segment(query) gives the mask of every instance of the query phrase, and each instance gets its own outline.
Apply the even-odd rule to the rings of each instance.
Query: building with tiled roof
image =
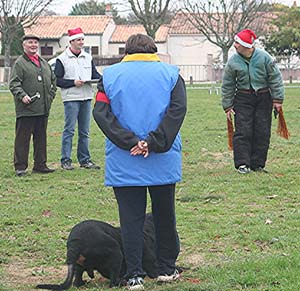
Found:
[[[53,57],[62,51],[68,46],[69,42],[67,34],[68,29],[80,26],[85,34],[85,50],[91,53],[98,65],[107,65],[119,60],[119,57],[124,54],[125,43],[130,35],[138,33],[146,33],[143,25],[116,25],[110,15],[99,15],[95,16],[89,15],[87,16],[45,16],[39,17],[35,25],[24,31],[40,36],[40,54],[45,57],[49,58]],[[190,80],[205,81],[220,78],[214,75],[213,67],[214,63],[221,63],[222,57],[221,49],[207,40],[191,22],[188,18],[188,15],[179,10],[168,25],[162,25],[157,32],[155,39],[158,49],[158,53],[162,61],[168,62],[176,65],[180,67],[181,73],[185,80]],[[259,16],[257,21],[262,21]],[[262,17],[266,21],[267,17]]]
[[[124,54],[124,49],[126,40],[133,34],[146,34],[145,28],[141,25],[117,25],[109,41],[110,50],[111,54],[116,55],[120,55]],[[166,57],[167,52],[166,48],[167,48],[168,33],[169,27],[168,25],[162,25],[156,33],[155,41],[158,48],[158,51],[161,57],[165,61],[169,61],[169,57]]]
[[[179,65],[181,69],[181,72],[186,80],[190,79],[197,80],[204,80],[212,76],[212,72],[209,68],[211,67],[212,63],[219,60],[221,55],[221,51],[220,48],[208,41],[206,37],[198,31],[188,18],[187,14],[180,11],[175,14],[169,25],[168,36],[168,52],[170,60],[170,63]],[[200,66],[202,70],[198,70]]]
[[[197,24],[191,15],[191,14],[180,11],[179,10],[173,18],[169,26],[168,35],[168,53],[170,57],[170,62],[178,65],[191,66],[191,75],[194,75],[195,79],[203,79],[203,77],[199,75],[195,76],[192,66],[203,66],[203,68],[208,68],[202,73],[213,78],[213,71],[210,69],[214,63],[222,63],[223,58],[221,49],[212,43],[196,28]],[[261,26],[260,32],[265,31],[270,31],[270,19],[274,14],[261,12],[262,16],[257,18]],[[220,36],[225,31],[222,31],[223,25],[215,19],[215,30],[219,29]],[[198,16],[204,19],[208,16],[203,13]],[[235,51],[233,47],[229,52],[230,55]],[[255,27],[258,23],[254,23]],[[201,74],[199,71],[197,74]]]
[[[37,35],[45,39],[58,39],[67,34],[68,29],[80,26],[84,32],[84,33],[88,35],[103,34],[108,25],[111,20],[111,17],[104,15],[89,15],[67,16],[43,16],[39,17],[35,25],[25,29],[25,32],[28,33]]]
[[[141,25],[117,25],[111,37],[109,42],[112,43],[125,43],[127,39],[128,39],[130,35],[139,33],[143,34],[147,34],[145,28]],[[156,33],[155,40],[156,43],[163,43],[167,41],[169,26],[167,25],[162,25],[158,30]]]
[[[197,35],[200,33],[199,32],[193,24],[189,20],[186,14],[182,12],[178,12],[171,21],[169,30],[169,34],[180,35],[193,35],[191,34]]]
[[[58,16],[43,16],[39,17],[34,25],[25,29],[25,34],[35,34],[41,38],[40,45],[42,55],[55,55],[62,51],[67,47],[69,42],[67,32],[69,28],[81,27],[85,35],[85,50],[95,55],[99,55],[100,56],[109,54],[108,42],[111,35],[115,28],[115,24],[111,16],[103,15],[90,15],[68,16]]]

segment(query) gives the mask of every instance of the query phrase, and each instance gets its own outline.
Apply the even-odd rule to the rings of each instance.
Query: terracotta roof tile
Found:
[[[142,34],[146,34],[146,32],[143,26],[141,25],[117,25],[110,40],[110,43],[125,43],[128,38],[133,34],[141,33]],[[156,34],[155,41],[158,42],[166,42],[168,34],[168,31],[169,27],[165,25],[162,25],[158,30]]]
[[[201,34],[197,28],[196,29],[197,24],[193,25],[194,20],[191,14],[188,14],[181,11],[178,11],[170,23],[169,34]],[[252,24],[253,28],[257,26],[259,21],[260,27],[260,29],[263,29],[263,31],[269,31],[272,26],[269,21],[276,16],[274,14],[266,12],[258,12],[259,17],[257,17],[255,21]],[[223,26],[216,22],[216,29],[222,29]],[[201,17],[205,19],[208,16],[202,12],[199,16],[201,15]],[[222,31],[219,32],[222,33]],[[216,17],[217,18],[220,16]]]
[[[194,25],[190,22],[187,15],[182,12],[178,12],[174,17],[171,22],[170,25],[169,34],[199,34],[199,30],[196,29]]]
[[[68,29],[77,27],[81,27],[85,34],[103,34],[104,31],[111,19],[111,17],[104,15],[85,15],[83,16],[43,16],[39,17],[36,24],[29,28],[24,29],[26,34],[34,34],[42,38],[53,39],[57,39],[67,34]]]

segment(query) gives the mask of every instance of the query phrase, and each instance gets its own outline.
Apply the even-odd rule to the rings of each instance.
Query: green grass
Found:
[[[267,166],[269,174],[252,173],[245,176],[238,175],[233,168],[232,153],[227,150],[226,123],[225,116],[220,105],[220,95],[209,95],[207,90],[188,90],[188,112],[182,129],[183,151],[183,181],[177,185],[177,211],[178,229],[181,240],[181,253],[177,264],[190,268],[183,275],[183,279],[178,283],[165,286],[157,286],[153,281],[147,281],[146,290],[221,291],[253,290],[258,291],[300,291],[299,269],[300,265],[299,242],[300,199],[299,158],[300,131],[299,124],[299,114],[300,110],[298,89],[287,89],[284,110],[291,136],[288,141],[276,136],[276,122],[273,122],[271,143]],[[89,171],[78,167],[73,171],[67,172],[59,169],[61,132],[63,127],[63,107],[59,96],[55,99],[49,120],[48,133],[48,165],[58,169],[55,173],[48,175],[30,174],[22,178],[14,176],[13,162],[14,126],[15,122],[13,101],[11,95],[2,93],[0,97],[0,136],[1,142],[0,165],[0,259],[1,291],[31,291],[38,282],[61,282],[65,275],[63,267],[65,258],[67,236],[73,225],[85,219],[94,219],[103,220],[118,226],[117,205],[111,189],[103,187],[104,137],[92,121],[90,148],[93,160],[102,166],[101,171]],[[99,277],[88,285],[87,290],[108,290],[108,281],[101,281]],[[76,143],[74,143],[73,159],[76,163]],[[32,167],[32,152],[30,158],[30,170]]]

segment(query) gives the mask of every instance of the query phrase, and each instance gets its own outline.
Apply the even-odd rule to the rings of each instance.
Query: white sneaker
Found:
[[[238,173],[243,174],[249,174],[250,172],[250,168],[249,167],[245,165],[240,165],[242,166],[239,166],[238,170],[237,168]]]
[[[180,274],[178,270],[176,268],[175,270],[172,274],[168,275],[167,274],[163,275],[159,275],[157,278],[157,282],[160,283],[166,283],[175,281],[179,279],[180,278]]]
[[[133,277],[135,278],[130,278],[127,282],[127,289],[130,290],[144,290],[144,286],[143,285],[144,281],[143,278],[139,277]]]

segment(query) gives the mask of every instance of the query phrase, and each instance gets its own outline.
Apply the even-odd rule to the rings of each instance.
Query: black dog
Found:
[[[35,287],[39,289],[58,290],[68,290],[73,284],[76,288],[85,284],[82,278],[83,272],[86,271],[90,278],[94,278],[94,270],[98,271],[103,277],[110,279],[110,287],[119,286],[123,277],[126,272],[126,264],[124,259],[121,238],[120,228],[111,225],[101,221],[91,220],[86,220],[74,226],[69,235],[67,242],[67,257],[66,262],[68,266],[68,272],[65,281],[61,284],[40,284]],[[153,218],[151,214],[147,214],[145,219],[144,232],[143,268],[150,278],[155,278],[158,276],[156,255],[155,250],[155,238]],[[75,278],[73,283],[74,274]]]

